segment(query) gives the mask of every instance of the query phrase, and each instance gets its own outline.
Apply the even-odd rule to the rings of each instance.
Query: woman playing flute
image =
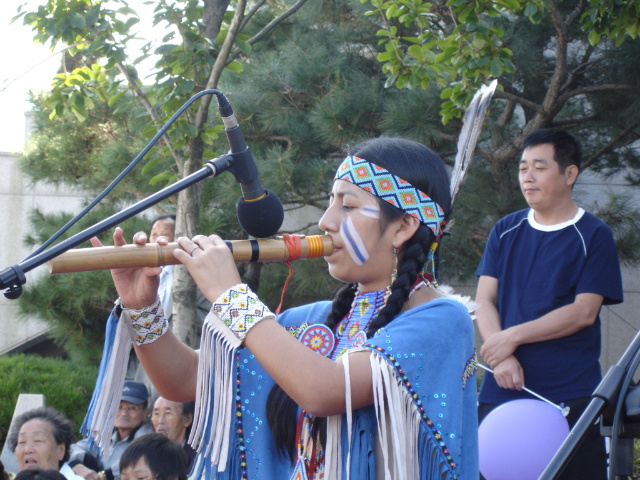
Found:
[[[196,399],[196,420],[190,442],[201,451],[198,467],[206,469],[206,479],[457,479],[477,478],[478,468],[474,331],[469,313],[461,301],[447,296],[436,286],[437,246],[450,210],[449,179],[441,159],[425,146],[403,139],[379,138],[357,145],[337,170],[327,208],[318,225],[333,239],[334,251],[325,257],[331,276],[345,283],[333,300],[292,308],[276,317],[241,280],[229,249],[217,235],[180,238],[174,256],[184,264],[213,306],[203,328],[201,349],[196,352],[179,341],[170,331],[157,296],[159,267],[111,270],[125,319],[134,325],[137,355],[161,396],[176,401]],[[125,245],[122,230],[115,229],[115,245]],[[147,239],[134,237],[135,244]]]

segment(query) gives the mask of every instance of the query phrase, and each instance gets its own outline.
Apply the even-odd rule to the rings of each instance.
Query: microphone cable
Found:
[[[228,103],[223,93],[214,89],[208,89],[200,92],[193,96],[184,104],[178,110],[165,124],[144,148],[116,178],[80,212],[75,217],[70,220],[37,249],[24,259],[27,260],[42,252],[96,206],[99,202],[115,188],[120,182],[144,157],[171,126],[182,114],[189,107],[202,96],[214,94],[219,98]]]

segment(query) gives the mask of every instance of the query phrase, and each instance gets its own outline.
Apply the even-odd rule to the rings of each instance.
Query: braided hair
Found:
[[[451,204],[448,175],[440,158],[427,147],[416,142],[398,138],[378,138],[366,141],[355,146],[349,155],[357,156],[384,168],[426,194],[442,208],[447,221],[451,208]],[[419,274],[427,259],[431,245],[435,240],[435,236],[430,228],[421,223],[415,233],[400,249],[398,263],[398,275],[391,287],[391,293],[384,307],[370,324],[367,333],[368,338],[372,337],[376,331],[390,323],[401,311]],[[296,417],[298,405],[276,384],[272,389],[267,400],[267,418],[280,453],[287,454],[293,462],[295,458]],[[333,300],[331,309],[324,323],[333,330],[349,312],[356,293],[357,284],[347,284],[338,290]],[[405,212],[376,196],[381,211],[380,228],[383,232],[389,224],[405,215]],[[319,439],[324,445],[326,434],[325,419],[315,418],[313,430],[319,434]]]

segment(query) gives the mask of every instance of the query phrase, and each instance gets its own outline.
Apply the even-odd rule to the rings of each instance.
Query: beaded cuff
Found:
[[[138,346],[152,343],[159,339],[168,330],[169,324],[158,296],[153,304],[140,310],[130,309],[123,306],[123,315],[129,317],[131,325],[133,328],[135,337],[133,339]]]
[[[245,284],[238,284],[224,292],[213,304],[211,310],[231,331],[242,343],[251,328],[252,328],[260,321],[266,318],[275,318],[274,314],[260,301],[255,293]]]

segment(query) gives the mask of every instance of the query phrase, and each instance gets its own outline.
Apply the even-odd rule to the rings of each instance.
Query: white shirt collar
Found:
[[[558,224],[552,225],[545,225],[538,223],[535,219],[535,213],[533,209],[529,209],[528,217],[528,221],[532,228],[541,231],[550,232],[554,231],[558,231],[569,226],[573,225],[579,221],[583,217],[585,210],[579,207],[577,212],[575,216],[571,219],[567,221]]]

